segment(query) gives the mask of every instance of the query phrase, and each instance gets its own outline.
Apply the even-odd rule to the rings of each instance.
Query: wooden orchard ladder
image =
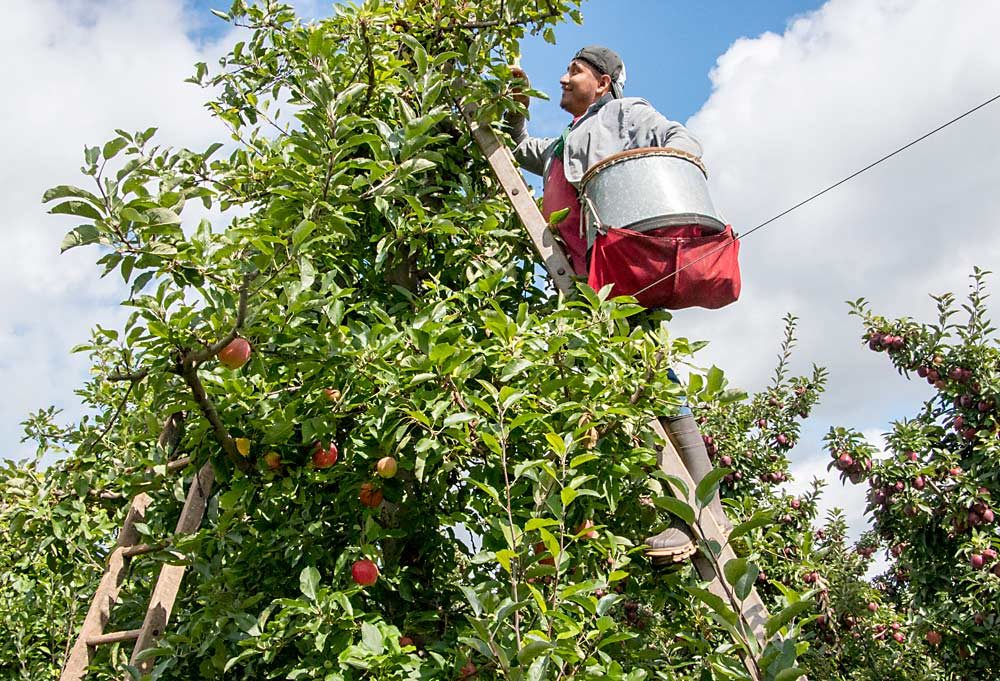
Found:
[[[462,111],[474,138],[491,167],[527,231],[557,289],[565,295],[572,291],[571,268],[562,248],[554,239],[551,230],[539,210],[521,174],[515,165],[510,151],[501,141],[488,122],[481,123],[476,119],[474,107],[462,107]],[[700,519],[691,529],[703,545],[721,547],[713,560],[702,552],[696,553],[692,560],[701,578],[709,584],[709,590],[742,616],[742,631],[756,638],[762,649],[766,644],[765,623],[770,615],[754,588],[745,600],[738,599],[720,572],[722,567],[736,556],[728,544],[723,531],[724,519],[715,517],[709,506],[702,511]],[[688,490],[676,490],[678,496],[693,508],[697,508],[695,497],[696,483],[691,476],[666,432],[661,419],[653,417],[647,425],[666,443],[658,455],[659,468],[666,474],[678,478]],[[755,659],[744,655],[744,662],[753,680],[761,676]]]
[[[132,558],[159,550],[164,547],[138,543],[140,537],[135,525],[144,520],[146,511],[152,500],[144,491],[132,499],[115,547],[108,559],[106,570],[91,602],[88,612],[60,677],[60,681],[74,681],[83,678],[99,645],[136,641],[130,661],[141,673],[149,673],[153,666],[153,659],[136,660],[140,653],[150,648],[163,633],[178,593],[186,566],[163,564],[150,599],[142,626],[138,629],[105,633],[104,629],[110,618],[111,607],[118,601],[118,594],[126,576]],[[205,463],[192,480],[175,531],[175,536],[196,531],[201,524],[214,480],[214,471],[210,463]],[[181,469],[190,462],[185,458],[168,464],[168,472]]]

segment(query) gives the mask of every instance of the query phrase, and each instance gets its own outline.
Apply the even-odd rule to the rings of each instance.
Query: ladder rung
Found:
[[[123,548],[123,556],[129,558],[157,551],[163,549],[166,545],[158,544],[138,544],[129,546]]]
[[[166,469],[169,473],[185,467],[191,462],[191,457],[183,457],[176,460],[168,462],[166,465]]]
[[[90,647],[95,647],[101,645],[118,643],[137,640],[141,633],[141,629],[113,632],[89,638],[86,643]]]

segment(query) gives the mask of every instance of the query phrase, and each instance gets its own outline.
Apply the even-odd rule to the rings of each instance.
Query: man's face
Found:
[[[598,75],[594,68],[582,60],[576,59],[570,62],[566,72],[560,79],[562,93],[560,103],[561,108],[565,110],[575,117],[579,116],[586,112],[587,108],[610,90],[611,80],[609,75]]]

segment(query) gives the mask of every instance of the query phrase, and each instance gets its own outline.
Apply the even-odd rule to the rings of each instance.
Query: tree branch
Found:
[[[363,20],[360,23],[360,30],[366,56],[368,85],[364,101],[362,105],[362,112],[366,113],[370,102],[374,94],[375,88],[375,74],[371,43],[367,33],[367,21]]]
[[[560,12],[552,11],[544,15],[537,17],[527,17],[511,21],[505,21],[502,19],[497,19],[471,22],[460,24],[452,24],[452,28],[473,30],[475,29],[488,28],[502,25],[508,27],[525,25],[560,16]]]
[[[240,288],[237,315],[233,329],[221,339],[215,343],[200,351],[187,353],[182,359],[182,363],[186,364],[189,360],[193,365],[209,359],[214,356],[236,338],[246,319],[247,303],[249,284],[258,275],[254,273],[244,275],[243,282]]]
[[[245,473],[251,471],[251,464],[239,454],[233,439],[223,424],[215,407],[198,376],[196,362],[189,356],[183,360],[182,375],[202,413],[209,422],[211,426],[216,439],[231,462],[240,470]]]

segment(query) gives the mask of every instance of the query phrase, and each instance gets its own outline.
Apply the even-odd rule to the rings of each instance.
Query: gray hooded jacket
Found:
[[[701,145],[682,124],[668,120],[647,101],[638,97],[613,98],[611,94],[606,94],[590,106],[568,133],[563,153],[563,161],[566,178],[577,190],[587,170],[602,159],[621,151],[649,147],[672,147],[701,157]],[[517,145],[513,153],[523,168],[546,179],[558,138],[536,138],[528,135],[525,119],[512,120],[512,136]]]

